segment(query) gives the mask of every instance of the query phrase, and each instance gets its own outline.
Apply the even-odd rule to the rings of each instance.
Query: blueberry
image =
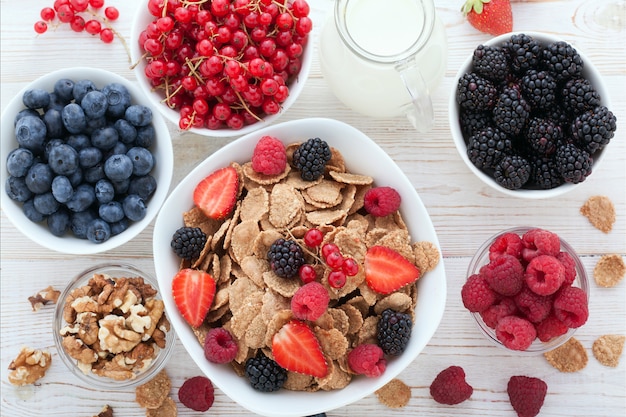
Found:
[[[101,128],[97,129],[92,133],[91,137],[91,141],[93,145],[103,150],[110,150],[115,146],[118,141],[119,136],[116,129],[111,126]]]
[[[73,186],[69,178],[63,175],[59,175],[54,177],[51,187],[52,194],[57,201],[61,203],[67,203],[71,199],[74,192]]]
[[[125,114],[125,119],[129,122],[134,126],[138,127],[145,126],[149,125],[152,121],[152,113],[151,109],[146,106],[142,105],[131,105],[126,109]]]
[[[26,184],[24,177],[9,176],[5,182],[5,189],[8,196],[11,199],[18,202],[24,202],[31,198],[33,194],[30,190]]]
[[[65,136],[65,129],[63,123],[61,111],[53,108],[49,108],[43,115],[43,120],[46,126],[47,132],[48,137],[56,138]]]
[[[59,175],[70,175],[79,167],[79,156],[77,151],[72,147],[66,144],[61,144],[51,148],[48,159],[48,163],[53,171],[54,172]]]
[[[68,103],[73,99],[73,94],[74,82],[69,79],[59,79],[54,83],[53,93],[61,100]]]
[[[43,155],[39,155],[44,157],[41,159],[44,161],[48,161],[50,154],[51,150],[55,147],[59,145],[64,144],[63,140],[59,138],[55,138],[48,140],[45,144]]]
[[[117,182],[129,179],[133,172],[133,163],[127,155],[123,154],[117,154],[111,156],[105,161],[104,166],[104,170],[106,177],[110,179],[113,182]]]
[[[137,137],[135,141],[135,145],[149,148],[154,144],[156,137],[156,132],[152,124],[147,126],[139,127],[137,130]]]
[[[146,200],[153,194],[156,189],[157,185],[156,179],[150,175],[134,177],[130,180],[128,191],[129,194],[136,194],[145,200]]]
[[[84,182],[95,184],[100,180],[106,178],[104,171],[104,166],[102,162],[90,168],[86,168],[83,172],[83,176]]]
[[[107,109],[107,96],[99,91],[96,90],[87,92],[80,102],[81,107],[82,107],[87,118],[92,119],[96,119],[104,117],[106,113]]]
[[[132,147],[126,154],[131,160],[133,164],[133,175],[140,176],[146,175],[151,171],[154,166],[154,158],[152,153],[147,149],[143,147]]]
[[[101,219],[97,218],[90,222],[87,228],[86,235],[88,240],[94,243],[102,243],[108,240],[111,236],[111,232],[109,224],[105,221]]]
[[[114,124],[114,128],[117,130],[120,141],[126,144],[130,144],[134,142],[137,136],[137,129],[125,119],[118,119]]]
[[[62,113],[62,117],[63,123],[68,132],[75,134],[79,134],[85,129],[87,125],[87,121],[83,110],[78,103],[70,103],[63,108]]]
[[[87,134],[92,135],[96,130],[104,128],[108,125],[108,122],[105,116],[100,117],[92,119],[87,117],[87,121],[86,126],[83,132]]]
[[[139,196],[135,194],[129,194],[123,199],[122,204],[124,211],[127,218],[132,221],[140,221],[145,217],[147,210],[144,200]]]
[[[97,88],[93,81],[87,79],[83,79],[76,82],[74,84],[72,92],[72,96],[77,103],[81,103],[82,100],[88,92],[92,91],[97,90]]]
[[[18,112],[14,119],[14,126],[16,126],[18,121],[24,117],[29,116],[38,117],[36,118],[40,117],[40,113],[35,110],[26,108]]]
[[[33,165],[29,170],[25,178],[26,185],[28,186],[29,190],[36,194],[42,193],[46,192],[50,190],[53,178],[53,173],[48,164],[38,162]]]
[[[82,168],[78,168],[75,172],[68,177],[72,186],[75,187],[83,183],[84,177]]]
[[[96,165],[102,161],[103,155],[100,149],[95,147],[87,147],[82,149],[78,152],[79,158],[79,165],[83,168],[90,168]]]
[[[116,201],[113,201],[100,205],[98,209],[98,213],[101,219],[105,220],[106,222],[111,223],[117,222],[121,220],[125,217],[124,211],[120,202]]]
[[[130,185],[130,178],[124,179],[126,180],[112,182],[115,192],[116,195],[124,195],[128,194],[128,192]]]
[[[33,199],[30,199],[23,203],[22,209],[25,216],[34,223],[38,223],[44,220],[45,216],[36,209],[34,205]]]
[[[127,145],[123,143],[118,141],[115,146],[111,149],[109,151],[108,156],[114,155],[115,154],[126,154],[128,150],[128,149]]]
[[[82,184],[75,188],[74,193],[71,198],[66,204],[69,209],[74,212],[79,212],[87,210],[96,200],[94,187],[88,184]]]
[[[47,216],[57,211],[60,205],[60,203],[56,200],[51,192],[45,192],[47,193],[37,194],[33,197],[33,202],[35,209],[44,215]]]
[[[75,237],[83,239],[87,239],[87,230],[89,225],[93,220],[97,218],[94,212],[90,210],[86,210],[81,212],[71,213],[70,228]]]
[[[97,201],[101,204],[105,204],[112,201],[115,195],[115,190],[113,185],[110,181],[105,179],[100,179],[95,185],[95,194]]]
[[[111,83],[104,86],[101,91],[106,96],[107,104],[108,102],[107,116],[115,118],[120,118],[124,116],[126,108],[131,105],[131,97],[129,91],[124,85],[117,83]]]
[[[64,100],[55,93],[49,93],[50,101],[46,109],[46,111],[52,109],[56,110],[60,112],[61,112],[64,106],[70,103],[69,102],[69,101]]]
[[[111,231],[111,235],[117,235],[128,229],[129,225],[129,221],[125,216],[123,219],[118,222],[112,223],[110,225]]]
[[[15,127],[15,133],[16,139],[19,145],[36,153],[42,152],[46,138],[47,132],[46,126],[44,122],[40,117],[30,116],[26,116],[19,119]]]
[[[23,148],[16,148],[10,152],[7,158],[6,166],[8,174],[17,177],[24,177],[27,173],[29,169],[34,163],[34,158],[33,154],[30,150]]]
[[[48,228],[52,234],[59,237],[64,235],[70,228],[71,218],[69,212],[65,208],[61,207],[58,210],[47,217],[47,224]]]
[[[71,146],[78,151],[88,147],[92,147],[90,136],[83,134],[77,134],[71,135],[67,138],[67,144]]]
[[[50,97],[48,91],[41,89],[29,89],[23,94],[22,99],[23,103],[27,108],[34,109],[40,109],[47,108],[50,102]]]

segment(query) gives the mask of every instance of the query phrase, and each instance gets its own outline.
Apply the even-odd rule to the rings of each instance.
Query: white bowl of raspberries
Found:
[[[476,47],[458,71],[449,100],[449,122],[454,142],[461,157],[472,172],[487,185],[510,196],[533,199],[554,197],[573,189],[596,170],[616,130],[616,117],[611,111],[609,92],[592,61],[573,45],[553,35],[533,32],[516,32],[498,36]]]
[[[523,354],[535,355],[549,351],[564,343],[582,326],[586,323],[589,315],[589,286],[587,274],[575,250],[555,233],[542,228],[516,227],[497,233],[482,244],[468,266],[467,279],[461,290],[461,297],[464,307],[471,313],[479,328],[489,341],[500,347]]]
[[[296,100],[303,88],[311,67],[313,49],[310,36],[313,26],[308,3],[304,0],[284,2],[248,1],[231,2],[226,0],[198,2],[143,0],[133,23],[130,48],[136,76],[142,89],[157,110],[181,130],[211,137],[229,137],[243,135],[275,122]]]
[[[124,244],[140,233],[157,214],[168,193],[173,171],[173,152],[171,140],[165,121],[153,108],[134,84],[119,75],[99,69],[78,67],[64,69],[47,74],[24,87],[7,106],[2,116],[2,134],[0,179],[2,208],[11,222],[32,241],[54,251],[75,254],[90,254],[104,252]]]

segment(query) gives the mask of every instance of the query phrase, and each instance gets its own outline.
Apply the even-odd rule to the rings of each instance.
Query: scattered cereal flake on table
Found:
[[[113,409],[109,405],[105,405],[97,415],[94,415],[94,417],[113,417]]]
[[[592,351],[595,358],[603,365],[611,367],[617,367],[619,363],[619,359],[623,351],[624,345],[626,340],[626,336],[622,335],[603,335],[594,341],[592,348]]]
[[[548,352],[544,353],[544,356],[553,367],[562,372],[570,373],[579,371],[586,367],[588,360],[588,356],[586,351],[581,342],[572,336],[569,340],[562,345]]]
[[[611,200],[606,196],[592,196],[586,201],[580,209],[580,213],[587,217],[593,226],[605,233],[609,233],[612,229],[615,219],[615,209]]]
[[[623,279],[626,274],[626,267],[622,258],[622,257],[616,254],[609,254],[602,256],[594,268],[593,275],[596,282],[599,286],[608,288],[616,285]]]
[[[148,409],[157,409],[162,406],[162,405],[168,396],[172,385],[171,381],[165,370],[163,369],[151,380],[137,387],[135,391],[136,397],[136,402],[142,407]]]
[[[9,364],[8,368],[10,372],[8,375],[8,379],[11,384],[18,386],[32,384],[44,376],[51,364],[51,356],[48,351],[31,348],[23,345],[17,357]]]
[[[175,402],[172,398],[168,396],[162,403],[158,408],[150,409],[146,409],[146,417],[177,417],[177,407]]]
[[[391,381],[376,391],[375,393],[379,401],[384,405],[390,408],[401,408],[407,405],[411,397],[411,388],[399,379],[392,379]]]
[[[32,309],[35,312],[45,305],[50,303],[55,305],[60,295],[60,290],[55,290],[52,286],[48,286],[48,287],[40,291],[34,295],[28,298],[29,302],[31,303]]]

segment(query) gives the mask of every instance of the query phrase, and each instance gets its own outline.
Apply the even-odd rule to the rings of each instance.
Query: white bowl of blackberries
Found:
[[[616,117],[611,111],[609,94],[600,74],[591,61],[571,43],[551,35],[533,32],[516,32],[498,36],[476,47],[458,71],[449,103],[449,123],[458,152],[471,171],[490,187],[511,196],[536,199],[553,197],[571,190],[587,179],[598,166],[616,130]]]
[[[25,235],[36,243],[55,251],[73,254],[92,254],[106,251],[124,244],[144,230],[158,212],[168,193],[173,171],[173,152],[170,135],[161,115],[155,111],[134,84],[119,75],[96,68],[67,68],[47,74],[27,85],[8,104],[2,115],[1,138],[1,195],[2,209],[12,223]]]

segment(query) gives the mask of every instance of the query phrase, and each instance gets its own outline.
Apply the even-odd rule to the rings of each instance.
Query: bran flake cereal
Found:
[[[602,256],[594,268],[593,275],[596,282],[599,286],[607,288],[614,287],[623,279],[626,274],[626,267],[623,258],[615,253]]]
[[[168,396],[172,385],[171,381],[165,370],[161,370],[153,379],[139,386],[135,390],[135,397],[136,401],[142,408],[151,409],[156,409],[160,407]]]
[[[626,341],[626,336],[622,335],[603,335],[594,341],[592,348],[592,352],[595,358],[603,365],[610,367],[617,367],[619,364],[619,360],[623,351],[624,345]]]
[[[544,353],[544,356],[552,366],[561,372],[570,373],[579,371],[586,367],[588,360],[588,356],[586,351],[581,342],[572,336],[569,340],[562,345],[548,352]]]
[[[396,378],[391,380],[391,381],[376,391],[375,393],[379,401],[384,405],[390,408],[401,408],[407,405],[411,397],[411,391],[410,387],[400,380]]]
[[[611,200],[606,196],[592,196],[586,201],[580,209],[580,213],[586,217],[587,217],[593,226],[605,233],[609,233],[612,229],[613,225],[615,222],[615,209]]]

